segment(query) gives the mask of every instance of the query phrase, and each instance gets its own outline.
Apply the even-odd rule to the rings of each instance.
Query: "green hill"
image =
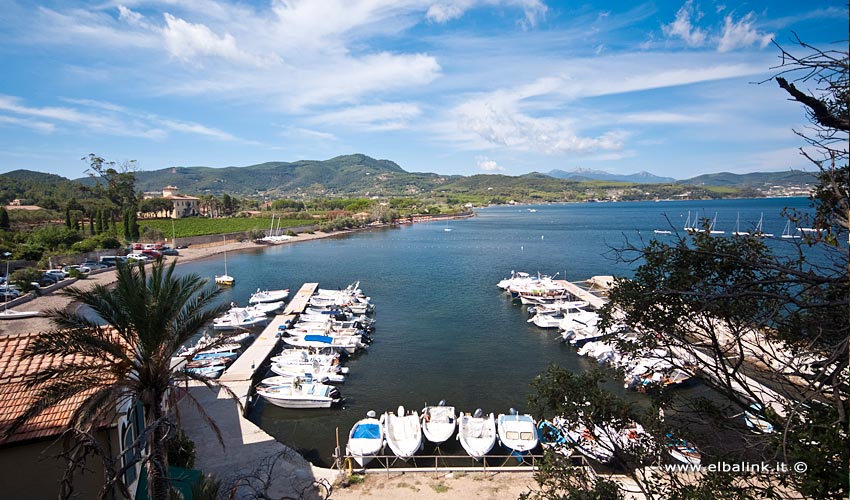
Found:
[[[0,175],[0,204],[8,204],[15,199],[21,200],[22,204],[36,204],[48,209],[56,209],[63,208],[54,200],[67,200],[80,196],[80,184],[57,175],[26,170],[14,170]]]
[[[680,184],[715,186],[760,188],[771,186],[781,186],[786,187],[793,186],[814,185],[817,181],[814,173],[796,170],[781,172],[761,172],[742,174],[736,174],[725,172],[703,175],[676,182]]]

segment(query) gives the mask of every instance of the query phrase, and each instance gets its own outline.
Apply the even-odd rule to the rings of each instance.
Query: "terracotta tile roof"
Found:
[[[85,398],[83,393],[45,410],[20,428],[11,436],[4,438],[5,431],[14,419],[21,415],[34,399],[37,388],[27,388],[24,383],[27,377],[45,368],[75,359],[69,356],[47,356],[24,359],[20,356],[27,347],[39,334],[35,333],[26,333],[0,336],[0,445],[56,436],[63,431],[73,413]]]

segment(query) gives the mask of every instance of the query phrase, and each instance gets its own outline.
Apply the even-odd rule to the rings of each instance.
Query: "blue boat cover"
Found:
[[[317,342],[328,343],[328,344],[332,343],[333,338],[329,336],[319,335],[307,335],[304,337],[305,341],[312,341]]]
[[[360,424],[356,426],[352,434],[351,438],[372,439],[380,439],[380,428],[378,424],[369,423],[367,424]]]

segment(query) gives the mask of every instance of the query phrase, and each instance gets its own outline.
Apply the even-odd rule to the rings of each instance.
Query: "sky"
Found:
[[[805,111],[770,80],[780,62],[778,44],[793,53],[795,34],[811,46],[847,50],[848,14],[846,1],[703,1],[383,0],[213,0],[35,1],[0,0],[0,173],[25,169],[83,178],[89,152],[121,164],[134,159],[138,169],[150,171],[177,166],[244,166],[270,161],[322,160],[355,152],[394,161],[407,171],[468,175],[484,173],[513,175],[583,168],[625,174],[642,171],[682,179],[713,172],[786,171],[793,168],[813,169],[798,151],[804,142],[793,132],[806,130]]]

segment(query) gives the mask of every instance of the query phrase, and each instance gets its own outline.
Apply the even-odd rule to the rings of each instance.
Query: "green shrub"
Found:
[[[196,445],[185,433],[182,429],[175,434],[168,438],[166,445],[169,464],[179,467],[190,469],[194,467],[196,455]]]

